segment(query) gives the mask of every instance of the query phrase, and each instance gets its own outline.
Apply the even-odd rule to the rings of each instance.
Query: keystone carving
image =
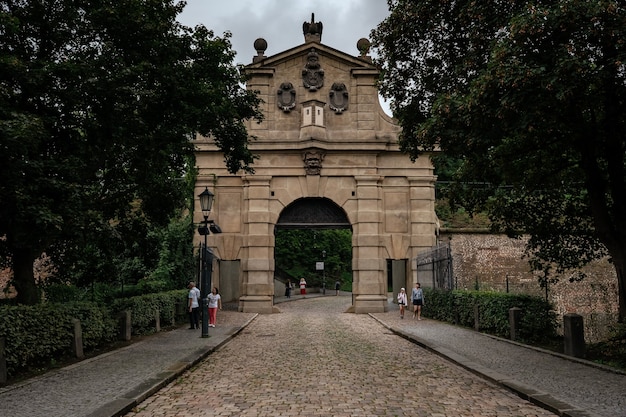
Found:
[[[304,167],[307,175],[320,175],[322,166],[322,161],[324,157],[324,154],[318,151],[306,151],[303,155]]]

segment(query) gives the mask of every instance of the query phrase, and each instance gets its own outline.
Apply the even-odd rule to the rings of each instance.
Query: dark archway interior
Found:
[[[328,198],[302,198],[285,207],[281,213],[275,227],[275,281],[286,283],[290,280],[297,285],[299,278],[304,277],[308,286],[313,286],[326,293],[327,283],[334,292],[335,283],[339,284],[341,291],[352,291],[352,227],[344,210]],[[275,290],[280,294],[282,287]]]
[[[351,225],[344,211],[336,204],[333,201],[326,198],[302,198],[294,202],[286,207],[281,214],[276,225],[277,228],[286,229],[332,229],[351,228]]]

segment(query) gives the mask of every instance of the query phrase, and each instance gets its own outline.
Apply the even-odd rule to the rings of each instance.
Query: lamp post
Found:
[[[208,190],[206,186],[204,191],[198,195],[204,219],[202,223],[198,228],[199,234],[204,236],[204,245],[202,249],[202,265],[203,265],[201,278],[202,324],[202,338],[209,338],[208,313],[208,302],[207,297],[210,291],[211,281],[211,272],[213,256],[208,250],[207,245],[207,237],[210,233],[209,228],[209,222],[208,217],[211,210],[214,198],[214,194]]]

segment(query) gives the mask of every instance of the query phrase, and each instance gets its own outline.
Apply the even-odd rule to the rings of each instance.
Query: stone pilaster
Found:
[[[239,301],[239,310],[244,312],[271,313],[273,309],[274,246],[273,223],[270,217],[270,184],[271,176],[245,176],[244,181],[244,204],[246,211],[244,219],[244,237],[242,267],[242,295]]]
[[[387,298],[383,295],[386,291],[384,258],[382,252],[380,235],[382,222],[381,182],[382,178],[377,175],[355,176],[356,182],[356,193],[358,200],[358,212],[356,220],[353,226],[353,277],[354,309],[355,313],[383,312]]]

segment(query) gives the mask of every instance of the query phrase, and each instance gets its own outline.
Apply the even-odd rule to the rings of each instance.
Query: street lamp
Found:
[[[202,322],[202,338],[209,338],[208,313],[208,301],[207,296],[210,291],[211,281],[211,272],[213,257],[212,252],[209,252],[207,246],[207,237],[210,233],[210,230],[208,217],[211,210],[214,198],[214,195],[206,186],[204,191],[198,195],[204,219],[202,223],[198,228],[199,234],[204,236],[204,245],[202,249],[202,265],[203,265],[201,278]]]

